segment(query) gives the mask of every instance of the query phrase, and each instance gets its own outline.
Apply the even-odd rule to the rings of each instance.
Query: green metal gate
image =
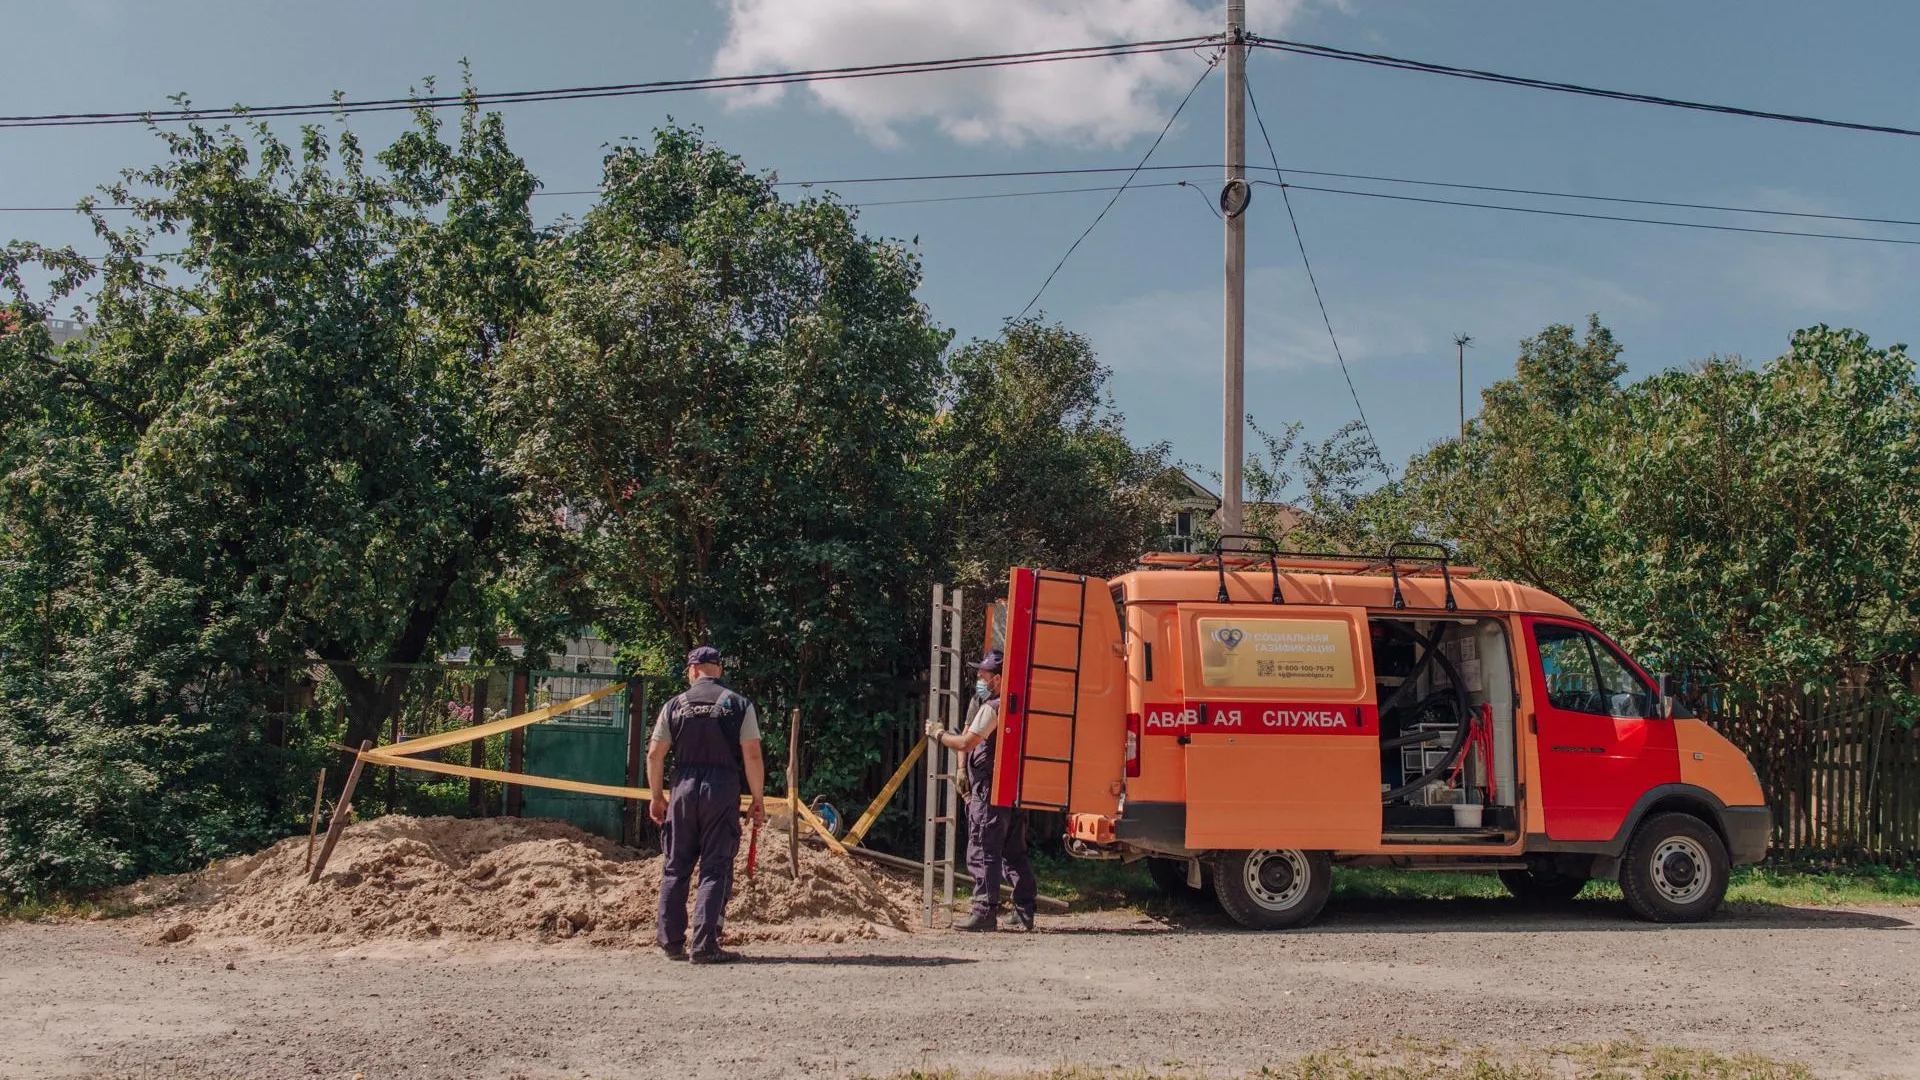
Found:
[[[568,712],[526,729],[525,772],[534,775],[610,785],[627,785],[636,781],[630,774],[636,749],[643,755],[644,721],[641,729],[634,729],[632,690],[623,690],[585,707]],[[557,818],[614,841],[622,840],[623,799],[532,787],[524,787],[522,816]],[[531,709],[587,694],[620,677],[611,674],[535,671],[527,672],[527,709]],[[643,769],[637,783],[644,786]]]

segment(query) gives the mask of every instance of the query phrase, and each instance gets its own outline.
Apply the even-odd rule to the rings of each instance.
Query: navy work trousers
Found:
[[[665,855],[657,921],[658,944],[674,952],[684,947],[697,954],[718,949],[725,909],[731,892],[734,863],[741,835],[738,773],[732,766],[722,768],[692,767],[681,769],[672,788],[663,836]],[[700,882],[695,896],[690,942],[688,938],[688,896],[697,863]]]
[[[1035,911],[1037,897],[1037,882],[1028,859],[1025,823],[1018,810],[991,805],[989,784],[974,785],[968,800],[969,847],[967,859],[968,871],[974,879],[972,909],[977,914],[992,915],[997,904],[1003,876],[1011,887],[1014,910],[1029,915]]]

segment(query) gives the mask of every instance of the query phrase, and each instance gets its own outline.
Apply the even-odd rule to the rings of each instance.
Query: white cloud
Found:
[[[1212,34],[1221,31],[1222,5],[1209,0],[727,0],[728,34],[713,63],[716,75],[807,69],[989,54]],[[1188,50],[1131,57],[1012,66],[960,72],[808,83],[799,91],[851,120],[872,139],[892,143],[901,126],[928,121],[960,142],[1020,144],[1034,139],[1110,145],[1161,127],[1174,101],[1199,77],[1204,61]],[[1250,0],[1249,28],[1257,33],[1276,34],[1304,0]],[[740,105],[767,104],[784,96],[784,87],[739,92],[733,100]]]

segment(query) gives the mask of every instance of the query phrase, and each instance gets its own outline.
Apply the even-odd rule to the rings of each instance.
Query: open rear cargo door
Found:
[[[1125,766],[1125,661],[1118,612],[1106,580],[1020,568],[1011,574],[1005,629],[1001,728],[996,744],[992,801],[996,806],[1109,815],[1116,812]]]
[[[1381,835],[1379,724],[1366,610],[1361,608],[1183,603],[1178,609],[1186,703],[1186,846],[1195,849],[1291,848],[1329,850],[1378,847]]]

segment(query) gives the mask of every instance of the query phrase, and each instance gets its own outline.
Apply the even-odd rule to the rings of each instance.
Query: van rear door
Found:
[[[1100,815],[1116,814],[1124,776],[1126,744],[1125,660],[1118,611],[1106,580],[1021,568],[1011,574],[1005,629],[1001,728],[996,740],[993,805]]]
[[[1370,849],[1379,846],[1381,832],[1379,723],[1365,608],[1182,604],[1178,608],[1185,691],[1186,846],[1195,849]]]

